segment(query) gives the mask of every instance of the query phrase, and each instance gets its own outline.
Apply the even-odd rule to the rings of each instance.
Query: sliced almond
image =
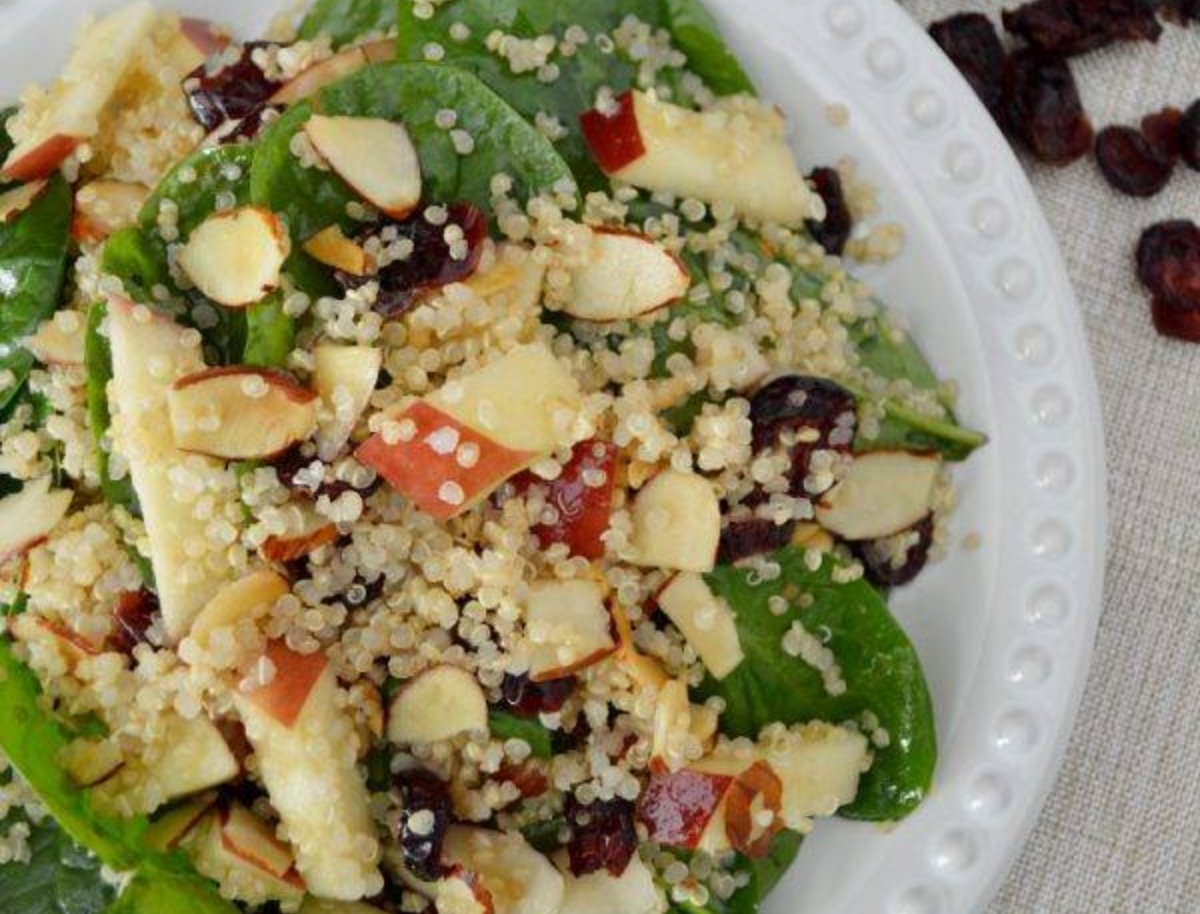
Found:
[[[374,271],[374,265],[370,257],[360,245],[345,236],[339,226],[331,225],[320,231],[303,244],[303,250],[319,262],[355,276],[364,276]]]
[[[634,562],[639,565],[685,571],[708,572],[714,567],[720,535],[720,506],[712,485],[708,480],[696,474],[666,470],[653,477],[638,493],[632,509]]]
[[[51,476],[44,476],[26,483],[20,491],[0,499],[0,562],[22,554],[48,539],[52,531],[66,515],[73,497],[72,491],[64,489],[51,489]]]
[[[269,100],[269,104],[282,105],[290,105],[312,96],[321,89],[353,73],[367,65],[368,59],[363,49],[359,47],[351,47],[317,62],[300,73],[277,90]]]
[[[259,301],[278,286],[283,264],[288,256],[290,245],[284,225],[275,214],[262,207],[245,206],[213,214],[192,232],[178,258],[178,263],[203,294],[217,303],[234,308],[246,307]]]
[[[600,661],[618,648],[612,630],[612,623],[601,586],[592,580],[577,579],[565,581],[543,581],[533,585],[525,609],[526,631],[530,646],[529,668],[531,679],[541,681],[560,678]]]
[[[314,115],[305,123],[304,130],[314,147],[336,173],[369,202],[385,214],[395,219],[402,219],[411,213],[420,202],[422,190],[421,166],[416,150],[405,127],[399,123],[377,118]]]
[[[900,451],[875,451],[856,456],[842,479],[822,499],[816,509],[816,518],[823,527],[844,539],[854,541],[876,539],[894,535],[916,524],[930,513],[941,465],[938,456]]]
[[[632,232],[597,229],[593,231],[587,263],[571,270],[572,285],[563,303],[563,310],[575,318],[600,322],[627,320],[652,312],[682,297],[690,287],[690,275],[678,258],[652,239],[644,235]]]
[[[488,726],[486,697],[474,674],[457,667],[445,664],[424,671],[404,685],[393,700],[389,711],[388,736],[392,742],[405,745],[429,743],[449,739],[462,733],[486,732]]]

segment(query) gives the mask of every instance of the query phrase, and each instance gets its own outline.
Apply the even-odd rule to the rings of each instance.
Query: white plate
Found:
[[[894,598],[894,608],[917,644],[933,691],[942,750],[935,789],[921,809],[893,831],[842,821],[820,824],[787,880],[767,905],[771,914],[945,914],[981,910],[1004,875],[1031,827],[1059,766],[1087,670],[1099,608],[1105,545],[1105,475],[1097,393],[1076,307],[1055,243],[1021,169],[981,105],[930,41],[891,0],[709,0],[763,92],[786,108],[806,166],[853,154],[880,189],[886,218],[903,222],[909,240],[902,258],[867,274],[883,298],[906,315],[939,372],[961,382],[963,420],[988,432],[993,441],[958,473],[962,503],[955,525],[958,538],[974,531],[983,537],[978,550],[959,548]],[[0,83],[6,94],[58,72],[81,12],[117,5],[86,0],[0,1]],[[277,6],[243,0],[178,0],[176,7],[233,24],[248,38],[270,18]],[[834,130],[823,113],[830,102],[850,109],[849,126]]]

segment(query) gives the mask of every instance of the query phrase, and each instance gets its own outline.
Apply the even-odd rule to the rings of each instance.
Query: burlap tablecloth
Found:
[[[1200,174],[1181,167],[1165,191],[1150,201],[1124,197],[1109,189],[1090,160],[1056,170],[1023,160],[1060,243],[1083,313],[1101,391],[1107,438],[1111,537],[1104,609],[1092,671],[1066,762],[1037,828],[991,908],[990,914],[1192,914],[1200,913],[1200,345],[1164,340],[1152,330],[1145,294],[1133,276],[1132,253],[1142,227],[1165,218],[1188,217],[1200,222]],[[1169,104],[1184,108],[1200,95],[1200,23],[1186,30],[1169,25],[1157,45],[1125,44],[1077,58],[1072,65],[1087,109],[1098,128],[1113,123],[1137,123],[1141,116]],[[957,11],[974,9],[995,14],[1017,0],[908,0],[903,5],[923,24]]]

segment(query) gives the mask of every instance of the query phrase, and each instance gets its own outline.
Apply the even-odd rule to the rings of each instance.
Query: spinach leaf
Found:
[[[317,0],[300,25],[298,34],[301,39],[312,39],[322,34],[329,34],[335,47],[339,47],[369,33],[385,33],[396,25],[398,4],[409,0]]]
[[[450,67],[428,64],[385,63],[367,67],[324,90],[317,100],[297,104],[271,125],[263,136],[251,170],[250,198],[285,216],[293,239],[301,240],[336,222],[349,231],[354,224],[346,214],[346,205],[359,197],[339,178],[329,171],[302,167],[290,149],[291,139],[316,108],[329,115],[370,116],[403,121],[417,149],[423,169],[424,193],[429,200],[442,202],[469,201],[486,210],[490,209],[490,182],[495,173],[506,172],[514,178],[517,196],[527,197],[552,190],[559,182],[572,180],[569,169],[546,139],[518,115],[505,101],[468,73]],[[474,151],[465,157],[456,152],[449,132],[436,124],[436,114],[445,108],[457,111],[457,129],[465,130],[474,140]]]
[[[110,472],[110,451],[103,445],[111,424],[111,417],[107,394],[107,386],[112,377],[111,350],[108,339],[99,331],[108,311],[105,302],[96,302],[89,309],[85,334],[84,363],[87,376],[86,393],[89,423],[97,449],[102,494],[109,504],[125,507],[135,514],[141,514],[132,481],[128,475],[121,479],[114,479]]]
[[[241,914],[240,909],[220,896],[211,883],[193,873],[181,872],[168,872],[155,869],[139,871],[128,884],[119,898],[107,909],[106,914],[187,914]]]
[[[136,301],[147,303],[154,302],[153,288],[159,285],[166,287],[171,282],[165,259],[143,231],[136,227],[130,226],[115,232],[106,239],[101,258],[101,268],[104,273],[120,279],[127,294]]]
[[[11,371],[14,381],[0,392],[0,410],[18,394],[34,363],[33,357],[21,344],[22,339],[34,332],[39,324],[53,315],[58,305],[65,272],[72,206],[71,192],[63,177],[56,175],[34,202],[11,221],[0,225],[0,354],[0,370]]]
[[[32,858],[26,863],[16,862],[0,865],[0,894],[6,914],[100,914],[113,898],[113,888],[101,878],[99,861],[73,843],[48,817],[40,823],[30,823],[31,832],[28,842]]]
[[[733,736],[756,736],[762,727],[775,720],[790,724],[818,719],[838,722],[856,719],[866,711],[872,712],[889,735],[889,745],[877,750],[873,767],[862,779],[856,801],[840,811],[845,817],[874,820],[898,820],[914,810],[929,790],[936,760],[936,741],[931,700],[916,651],[878,593],[864,580],[838,584],[833,578],[836,562],[829,556],[815,572],[806,566],[804,550],[788,547],[773,556],[783,571],[777,580],[752,583],[751,570],[720,566],[708,576],[709,586],[735,610],[739,638],[746,660],[724,680],[709,678],[700,686],[699,697],[722,696],[727,706],[720,719],[722,731]],[[826,641],[841,668],[847,691],[835,697],[826,691],[819,671],[782,651],[782,639],[795,620]],[[782,615],[775,615],[768,606],[769,597],[783,595],[791,607]]]
[[[242,360],[245,364],[273,368],[283,367],[295,344],[295,323],[292,317],[283,311],[283,294],[277,291],[246,310],[246,342]]]
[[[521,739],[530,745],[534,757],[548,759],[553,756],[552,733],[535,719],[526,718],[494,709],[489,711],[488,719],[491,736],[498,740]]]
[[[231,194],[233,206],[247,203],[249,170],[254,156],[254,147],[250,144],[230,144],[199,149],[180,162],[163,178],[144,203],[139,214],[139,225],[155,244],[165,249],[165,245],[157,231],[157,221],[163,201],[172,201],[178,209],[177,227],[180,241],[185,240],[194,229],[219,208],[217,197],[222,194]]]
[[[755,914],[763,901],[783,877],[798,855],[804,836],[795,831],[785,830],[780,832],[773,838],[766,857],[752,859],[739,854],[735,868],[749,873],[750,881],[744,886],[736,891],[726,904],[729,914]]]
[[[608,182],[594,162],[577,124],[580,114],[594,106],[598,90],[605,86],[619,92],[637,85],[638,65],[622,52],[602,49],[594,39],[601,34],[609,36],[628,15],[672,32],[678,49],[687,54],[689,67],[720,95],[754,90],[735,58],[728,52],[710,17],[697,0],[590,0],[586,3],[568,3],[561,0],[455,0],[437,4],[432,19],[418,18],[411,3],[400,3],[398,50],[400,59],[422,60],[428,45],[437,44],[445,50],[444,60],[476,74],[531,122],[540,112],[555,117],[568,132],[556,144],[585,190],[605,188]],[[557,79],[544,84],[534,71],[514,73],[506,60],[487,48],[488,37],[494,30],[526,40],[550,33],[560,40],[571,25],[585,29],[591,39],[569,56],[554,54],[553,61],[560,71]],[[465,40],[450,35],[450,26],[458,22],[471,30]],[[677,97],[682,94],[676,81],[670,85]]]

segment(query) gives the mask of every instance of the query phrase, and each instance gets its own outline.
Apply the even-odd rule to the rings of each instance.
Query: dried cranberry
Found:
[[[825,205],[826,215],[823,221],[808,219],[805,224],[813,238],[830,254],[838,255],[842,253],[851,233],[853,220],[846,201],[840,176],[835,169],[827,167],[817,167],[809,174],[808,178]]]
[[[113,625],[107,639],[106,646],[108,650],[130,655],[138,644],[149,643],[147,633],[160,609],[158,597],[150,591],[144,588],[137,591],[130,591],[120,594],[113,618]]]
[[[1157,41],[1162,29],[1150,0],[1035,0],[1001,14],[1005,29],[1023,39],[1032,46],[1055,55],[1067,56],[1083,53],[1120,40],[1140,40]]]
[[[1200,227],[1190,220],[1173,220],[1152,225],[1142,235],[1136,254],[1139,279],[1153,293],[1152,314],[1155,325],[1160,334],[1194,342],[1200,342]]]
[[[432,224],[421,209],[402,221],[379,223],[359,238],[360,243],[373,236],[387,235],[386,245],[402,239],[412,241],[413,249],[409,256],[388,263],[373,276],[358,276],[338,271],[334,276],[345,289],[355,288],[369,281],[376,281],[380,285],[374,309],[388,318],[396,317],[411,309],[421,296],[451,283],[464,281],[477,270],[488,230],[486,215],[471,203],[456,203],[448,207],[448,218],[444,224]],[[456,258],[451,255],[451,243],[446,240],[446,231],[451,226],[458,226],[466,245],[465,256]]]
[[[405,867],[419,878],[426,880],[437,880],[446,871],[440,859],[446,831],[451,821],[453,805],[447,785],[431,773],[423,770],[412,770],[398,776],[397,784],[401,797],[401,810],[394,823],[394,832],[403,853]],[[413,827],[412,820],[416,813],[432,813],[432,824],[427,815],[422,815],[419,827]]]
[[[525,674],[520,675],[506,674],[501,685],[502,702],[509,710],[522,715],[531,716],[541,713],[553,713],[559,711],[574,691],[576,684],[575,676],[571,676],[539,682],[534,682]]]
[[[718,552],[718,564],[729,564],[752,556],[776,551],[789,543],[795,523],[777,524],[772,520],[757,517],[731,521],[722,529]]]
[[[633,802],[618,798],[582,805],[571,795],[566,804],[566,817],[570,832],[567,848],[571,872],[577,877],[604,869],[616,878],[623,874],[638,847],[638,839],[635,824],[635,807]]]
[[[1095,148],[1096,161],[1107,182],[1116,190],[1129,195],[1143,197],[1153,196],[1163,189],[1170,179],[1173,169],[1173,161],[1164,155],[1141,132],[1125,126],[1110,126],[1101,131],[1096,137]]]
[[[1093,133],[1091,124],[1084,112],[1074,77],[1066,61],[1035,49],[1022,49],[1010,55],[1005,66],[1003,85],[1004,126],[1014,136],[1023,141],[1040,161],[1056,165],[1067,164],[1086,154],[1092,145]]]
[[[1184,114],[1175,107],[1167,107],[1159,111],[1145,116],[1141,123],[1141,132],[1157,153],[1172,161],[1180,156],[1180,128]]]
[[[232,63],[224,63],[228,49],[215,60],[202,64],[185,77],[182,86],[195,119],[208,130],[213,130],[226,121],[239,120],[253,114],[266,103],[283,83],[268,78],[261,68],[253,62],[252,55],[256,49],[270,47],[269,42],[249,42],[241,46],[241,54]],[[213,63],[220,64],[216,69],[209,69]]]
[[[1180,122],[1178,138],[1181,158],[1191,169],[1200,170],[1200,100],[1196,100],[1184,113]]]
[[[296,495],[314,500],[320,496],[325,496],[334,501],[347,492],[357,490],[364,498],[380,486],[380,480],[376,478],[363,488],[357,488],[344,480],[326,480],[323,475],[325,467],[322,463],[322,479],[314,484],[310,478],[309,469],[316,463],[320,463],[319,459],[301,444],[289,449],[271,461],[271,465],[275,470],[279,483]],[[305,477],[299,476],[305,471]]]
[[[885,546],[883,541],[871,541],[851,544],[851,549],[863,565],[865,576],[875,586],[885,589],[902,586],[912,581],[926,565],[933,540],[934,525],[932,517],[927,517],[911,528],[910,532],[916,534],[916,539],[907,548],[902,562],[895,563],[890,543]]]
[[[960,13],[934,23],[929,28],[930,35],[966,79],[989,111],[995,115],[1000,111],[1001,95],[1001,83],[1005,58],[1005,52],[999,36],[991,20],[982,13]]]

